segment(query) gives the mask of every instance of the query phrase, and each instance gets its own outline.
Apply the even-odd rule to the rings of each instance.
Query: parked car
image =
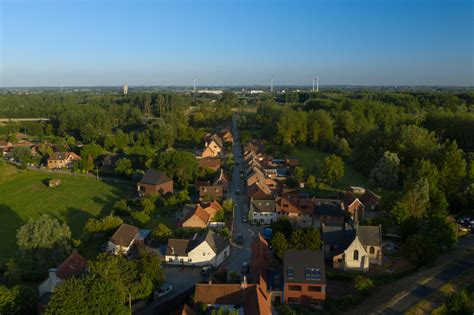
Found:
[[[243,217],[242,215],[242,222],[247,223],[248,221],[248,217],[244,215]]]
[[[165,283],[161,285],[157,291],[155,291],[155,297],[162,297],[168,294],[173,291],[173,286],[171,283],[167,282],[165,282]]]
[[[244,239],[242,233],[241,233],[237,234],[237,235],[235,239],[235,243],[238,244],[242,244],[244,243]]]
[[[203,266],[205,267],[202,267],[200,272],[201,276],[206,276],[210,275],[210,274],[212,271],[212,267],[207,266]]]
[[[241,268],[241,273],[244,274],[248,274],[250,270],[250,266],[248,262],[243,262]]]
[[[236,189],[235,192],[236,195],[240,195],[240,189]]]

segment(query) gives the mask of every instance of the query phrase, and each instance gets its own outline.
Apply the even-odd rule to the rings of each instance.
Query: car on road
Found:
[[[201,276],[209,276],[212,271],[212,267],[207,266],[203,266],[205,267],[202,267],[200,272]]]
[[[236,195],[240,195],[240,189],[236,189],[235,192]]]
[[[235,166],[238,166],[239,164],[239,162],[235,162]]]
[[[243,217],[242,215],[242,222],[247,223],[248,221],[248,217],[244,215]]]
[[[155,291],[155,297],[162,297],[172,292],[173,290],[173,286],[171,283],[167,282],[166,282],[160,286],[158,290]]]
[[[263,230],[263,236],[266,240],[270,240],[272,237],[272,228],[268,227],[265,227]]]
[[[242,233],[241,233],[237,234],[237,235],[235,239],[235,243],[238,244],[242,244],[244,243],[244,239]]]
[[[250,270],[250,266],[248,262],[243,262],[241,268],[241,273],[244,274],[248,274]]]

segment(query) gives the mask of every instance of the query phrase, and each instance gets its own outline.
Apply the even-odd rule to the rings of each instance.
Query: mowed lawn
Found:
[[[303,166],[305,170],[307,175],[316,175],[316,170],[315,166],[318,159],[321,164],[325,157],[329,156],[331,154],[319,150],[314,148],[305,147],[301,147],[294,150],[293,155],[298,157],[302,166]],[[346,189],[350,186],[360,186],[364,187],[367,186],[368,180],[367,178],[356,170],[349,164],[345,162],[344,167],[344,177],[335,184],[335,188]]]
[[[48,214],[68,224],[71,229],[74,238],[78,238],[87,220],[91,217],[95,217],[108,212],[115,201],[127,195],[131,190],[132,186],[111,184],[85,177],[63,174],[53,174],[34,171],[21,171],[6,179],[0,178],[0,240],[0,258],[14,256],[16,249],[16,230],[30,218],[38,217],[42,214]],[[47,187],[47,181],[51,178],[57,178],[61,179],[61,185],[53,188]],[[0,169],[7,167],[3,165]]]

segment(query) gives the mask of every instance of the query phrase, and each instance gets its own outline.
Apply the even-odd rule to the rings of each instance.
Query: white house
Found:
[[[342,253],[333,257],[333,267],[336,269],[340,268],[346,271],[361,271],[365,272],[369,271],[369,264],[376,264],[381,265],[383,261],[382,248],[382,236],[381,225],[377,226],[356,226],[353,231],[355,232],[352,240]]]
[[[196,233],[191,239],[170,239],[168,242],[165,258],[165,263],[172,265],[205,266],[211,266],[218,267],[223,261],[229,257],[230,253],[230,246],[228,241],[221,236],[210,230],[206,234],[199,236]]]
[[[278,220],[277,214],[275,210],[275,200],[258,200],[251,198],[250,208],[249,213],[249,219],[252,224],[258,224],[268,225]]]
[[[141,230],[136,227],[132,225],[126,224],[122,224],[112,236],[109,240],[107,244],[107,251],[112,253],[116,255],[123,254],[128,254],[129,250],[135,243],[144,241],[146,237],[150,234],[151,230]]]
[[[55,287],[63,281],[68,279],[74,276],[77,276],[86,271],[87,267],[87,260],[75,251],[60,265],[56,268],[50,269],[48,274],[48,278],[41,283],[39,287],[39,295],[40,297],[47,293],[53,292]]]

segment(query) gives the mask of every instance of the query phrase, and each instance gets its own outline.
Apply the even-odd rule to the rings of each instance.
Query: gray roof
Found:
[[[360,241],[366,246],[381,246],[382,240],[381,230],[380,226],[358,226],[354,229],[356,229],[356,234]]]
[[[252,198],[252,210],[255,212],[275,212],[275,200],[253,200]]]
[[[283,271],[285,283],[297,283],[320,284],[326,284],[324,256],[321,250],[314,251],[310,250],[287,250],[284,254],[283,263],[284,267]],[[316,271],[319,277],[307,277],[308,271]],[[288,276],[292,273],[292,277]]]
[[[330,202],[332,203],[319,204],[321,205],[315,204],[315,215],[318,216],[328,216],[338,217],[342,217],[346,216],[344,210],[340,208],[340,203],[336,202]]]
[[[200,235],[195,235],[189,239],[168,239],[168,245],[166,251],[166,255],[187,256],[190,251],[191,251],[203,242],[207,242],[217,255],[223,251],[228,245],[228,241],[221,236],[215,233],[210,229],[206,234]]]
[[[165,174],[159,171],[151,169],[148,169],[140,181],[140,183],[143,183],[153,185],[158,185],[171,181],[171,179]]]
[[[345,228],[338,226],[333,226],[323,225],[322,230],[322,236],[324,245],[327,245],[337,247],[342,250],[348,247],[353,241],[355,237],[355,231],[352,227],[347,224]]]
[[[209,230],[205,235],[202,241],[206,241],[209,245],[215,252],[217,255],[223,251],[229,244],[227,240],[221,236],[217,234],[211,230]]]

